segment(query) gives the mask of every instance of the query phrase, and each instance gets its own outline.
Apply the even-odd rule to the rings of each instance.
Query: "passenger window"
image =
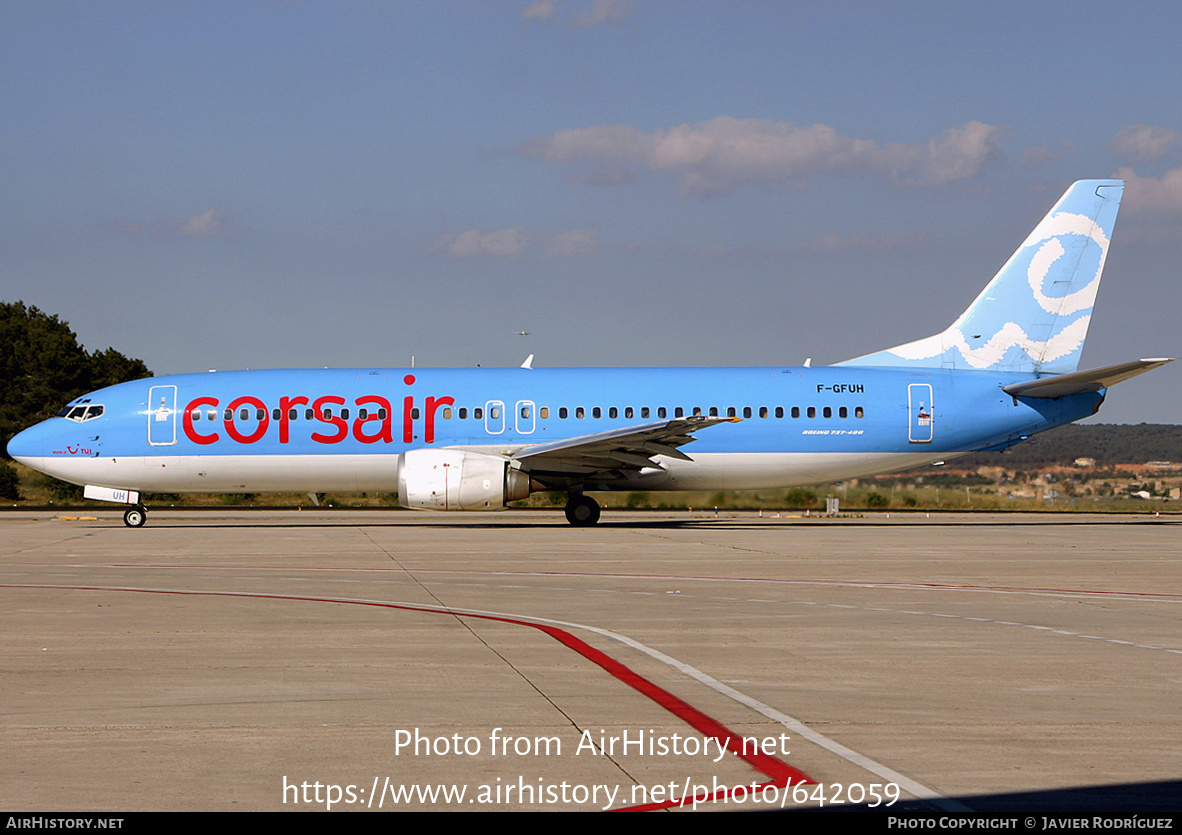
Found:
[[[449,420],[452,418],[452,412],[453,410],[449,407],[445,407],[443,410],[443,415],[444,419]]]
[[[358,411],[358,419],[363,421],[367,419],[368,415],[368,410],[361,407]]]
[[[863,407],[859,406],[855,408],[855,418],[863,418],[864,414]]]
[[[648,419],[650,416],[650,411],[649,407],[641,407],[641,419]]]
[[[420,416],[420,411],[418,407],[414,407],[411,411],[412,420],[418,420]]]
[[[216,410],[210,409],[207,413],[207,419],[211,421],[216,419]]]
[[[674,413],[676,418],[680,418],[684,416],[684,411],[683,407],[675,407]]]
[[[602,414],[601,407],[593,407],[592,414],[593,418],[597,419],[601,418]]]
[[[387,417],[387,411],[383,408],[378,409],[378,418],[384,421]]]
[[[226,421],[231,421],[233,414],[231,409],[225,408],[223,415],[223,419]]]
[[[609,418],[614,419],[618,418],[618,411],[617,407],[609,407]]]
[[[728,407],[727,412],[727,416],[732,418],[737,416],[737,412],[735,407]]]
[[[791,407],[791,418],[800,418],[800,407]]]
[[[781,406],[777,406],[775,409],[775,417],[781,420],[784,416],[784,408]]]
[[[576,410],[575,415],[577,419],[584,419],[585,415],[584,407],[577,407]]]
[[[811,406],[807,408],[807,418],[816,418],[816,408]]]
[[[718,407],[709,407],[709,416],[714,417],[718,417]]]
[[[529,419],[530,415],[530,410],[528,406],[522,406],[520,410],[520,415],[522,419]]]
[[[657,414],[658,418],[663,419],[667,418],[667,412],[666,407],[658,407]]]
[[[702,411],[701,407],[694,407],[693,410],[692,414],[695,416],[701,416],[702,412]]]
[[[288,414],[289,420],[296,420],[298,415],[297,409],[292,408],[294,409],[290,409]]]
[[[460,420],[466,420],[468,416],[468,411],[466,407],[461,407],[458,411],[458,416]]]
[[[473,408],[473,418],[476,420],[483,420],[483,409],[479,407]]]
[[[759,418],[767,418],[769,413],[768,407],[762,405],[759,409]]]
[[[744,418],[751,418],[753,413],[751,407],[744,407],[742,413]]]
[[[310,408],[305,410],[305,420],[313,420],[315,414],[313,409]]]
[[[201,411],[198,409],[194,409],[191,414],[191,419],[195,421],[201,420]]]
[[[279,420],[281,416],[281,410],[277,408],[272,410],[272,420]]]
[[[823,418],[832,418],[832,411],[831,407],[825,406],[827,407],[823,407]]]
[[[545,420],[549,419],[549,407],[540,407],[539,414],[541,419]]]
[[[350,415],[350,410],[347,408],[343,408],[340,415],[342,418],[348,420]]]
[[[568,411],[567,407],[560,407],[558,413],[559,418],[564,420],[568,418]]]
[[[847,407],[843,406],[839,408],[838,414],[840,418],[844,419],[848,417],[848,411]]]
[[[626,419],[632,419],[634,416],[634,411],[632,407],[626,407],[625,410],[624,415]]]

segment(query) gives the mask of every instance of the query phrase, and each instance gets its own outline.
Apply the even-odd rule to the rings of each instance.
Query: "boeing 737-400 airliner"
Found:
[[[1096,413],[1109,386],[1171,360],[1144,359],[1090,371],[1077,370],[1123,189],[1121,180],[1092,180],[1074,183],[964,313],[940,334],[827,367],[544,369],[419,369],[261,370],[175,375],[124,383],[75,399],[54,417],[17,434],[7,446],[10,456],[39,471],[84,486],[87,497],[126,504],[126,525],[145,524],[141,492],[395,491],[406,508],[491,511],[542,489],[568,492],[567,517],[574,526],[595,524],[600,509],[587,490],[710,490],[776,488],[870,475],[938,462],[966,452],[1002,449],[1034,434]]]

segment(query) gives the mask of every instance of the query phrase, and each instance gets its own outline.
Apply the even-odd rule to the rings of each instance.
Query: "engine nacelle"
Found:
[[[509,460],[491,455],[452,449],[416,449],[403,453],[399,460],[399,503],[407,508],[437,510],[501,510],[510,501],[527,498],[530,492],[529,475],[509,466]]]

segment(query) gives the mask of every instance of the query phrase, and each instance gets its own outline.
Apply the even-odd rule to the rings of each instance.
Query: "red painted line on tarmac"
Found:
[[[0,584],[0,588],[66,589],[92,591],[114,591],[192,596],[211,596],[347,604],[481,619],[538,629],[597,665],[617,679],[656,703],[700,732],[718,740],[737,757],[772,779],[756,786],[743,786],[702,796],[684,798],[620,809],[612,811],[643,811],[682,806],[774,786],[778,788],[804,783],[815,784],[815,779],[777,758],[759,751],[751,752],[744,750],[743,738],[683,700],[645,678],[628,667],[565,630],[552,626],[504,616],[469,613],[447,609],[386,602],[261,593],[122,587],[26,584]]]

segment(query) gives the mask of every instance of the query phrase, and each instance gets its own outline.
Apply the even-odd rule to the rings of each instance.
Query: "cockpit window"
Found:
[[[98,417],[102,415],[104,411],[104,406],[93,404],[88,405],[83,405],[67,406],[60,411],[57,415],[78,422],[84,422]]]

